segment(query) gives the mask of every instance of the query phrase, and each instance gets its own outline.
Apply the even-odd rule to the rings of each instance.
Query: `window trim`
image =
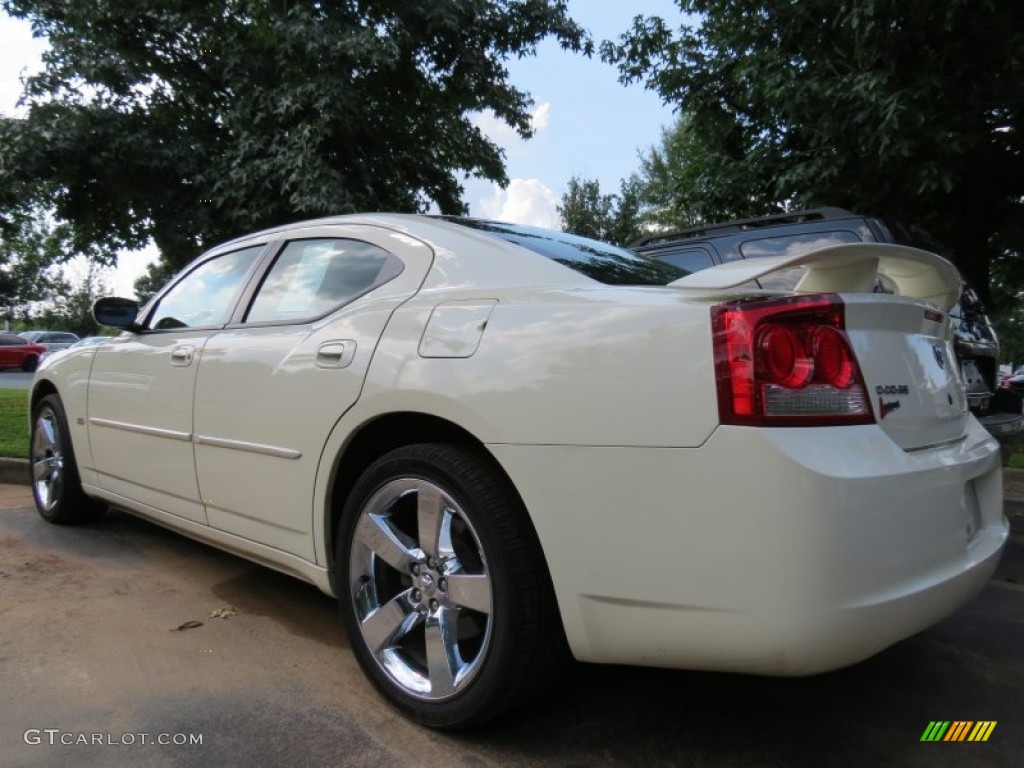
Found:
[[[188,271],[180,274],[166,285],[144,308],[140,334],[154,334],[181,333],[187,331],[219,330],[227,327],[238,309],[240,300],[246,295],[254,279],[260,272],[264,265],[271,242],[235,243],[237,247],[214,251],[190,264]],[[197,270],[212,260],[257,247],[263,248],[256,256],[242,280],[240,288],[236,290],[229,304],[231,308],[227,316],[227,321],[221,323],[158,329],[147,327],[167,294]]]
[[[362,238],[340,235],[311,235],[278,240],[263,258],[265,265],[258,276],[251,280],[225,327],[231,329],[277,327],[309,325],[320,321],[355,301],[398,278],[406,270],[406,264],[398,255],[381,246]],[[379,278],[361,292],[350,296],[321,313],[290,320],[274,320],[246,321],[246,317],[251,310],[256,297],[276,263],[290,243],[311,240],[347,240],[371,246],[387,254],[388,258],[381,270],[382,274],[389,265],[397,265],[396,269],[389,271],[384,279]]]
[[[682,254],[698,252],[704,254],[710,263],[702,269],[712,268],[723,263],[717,253],[710,247],[702,243],[693,245],[688,244],[682,248],[677,248],[656,254],[652,252],[649,255],[659,261],[665,261],[671,264],[667,259]],[[680,269],[686,269],[678,265],[672,264]]]

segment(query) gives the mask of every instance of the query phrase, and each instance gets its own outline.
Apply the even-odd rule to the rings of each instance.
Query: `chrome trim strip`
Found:
[[[664,602],[642,600],[626,599],[602,595],[586,594],[581,594],[580,597],[597,603],[620,606],[662,610],[679,610],[716,613],[729,613],[738,612],[738,609],[713,606],[668,603]]]
[[[268,455],[274,457],[295,460],[302,456],[302,452],[292,449],[279,447],[201,435],[194,435],[191,440],[197,444],[244,451]]]
[[[99,418],[90,417],[89,420],[90,425],[115,429],[153,436],[189,442],[193,439],[193,435],[189,433],[166,429],[151,427]]]
[[[967,435],[962,435],[954,438],[926,445],[919,446],[912,448],[904,449],[906,453],[913,453],[931,450],[952,445],[966,441]]]

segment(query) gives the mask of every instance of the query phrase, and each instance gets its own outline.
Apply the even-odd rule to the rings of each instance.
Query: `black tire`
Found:
[[[37,369],[39,362],[39,356],[32,356],[26,357],[22,364],[22,370],[25,372],[33,372]]]
[[[535,532],[513,486],[489,460],[464,447],[447,444],[416,444],[397,449],[376,460],[357,482],[345,506],[336,539],[336,580],[340,609],[352,648],[365,674],[386,698],[416,722],[442,730],[476,726],[523,702],[554,680],[568,653],[548,573]]]
[[[33,411],[30,446],[30,466],[32,490],[38,512],[48,523],[72,525],[90,522],[100,516],[106,508],[104,504],[87,496],[82,488],[65,412],[59,395],[51,394],[41,399]]]

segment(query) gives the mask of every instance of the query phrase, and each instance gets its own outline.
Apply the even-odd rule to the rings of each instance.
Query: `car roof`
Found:
[[[836,207],[823,207],[757,217],[694,226],[650,235],[633,242],[628,246],[632,249],[698,239],[705,239],[752,230],[816,221],[822,221],[852,218],[864,218],[851,211]]]

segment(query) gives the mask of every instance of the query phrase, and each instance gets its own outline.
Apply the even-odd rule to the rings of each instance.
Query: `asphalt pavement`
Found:
[[[359,673],[332,601],[310,586],[115,511],[88,528],[45,525],[32,508],[25,486],[0,486],[0,707],[0,764],[7,766],[423,766],[938,766],[1018,766],[1024,749],[1024,502],[1006,502],[1015,533],[997,575],[976,599],[948,620],[852,668],[808,678],[786,679],[576,664],[544,699],[481,730],[461,735],[440,734],[411,725],[381,700]],[[987,743],[921,742],[930,721],[996,721]]]
[[[21,371],[6,369],[0,369],[0,388],[12,388],[29,390],[35,373],[29,373]]]

